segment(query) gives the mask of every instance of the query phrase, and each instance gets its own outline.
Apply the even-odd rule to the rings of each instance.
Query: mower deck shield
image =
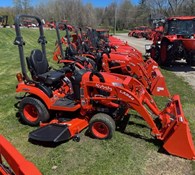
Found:
[[[168,105],[163,112],[162,125],[164,126],[162,130],[162,139],[164,143],[163,148],[169,153],[173,155],[174,155],[188,159],[194,159],[195,161],[195,150],[193,141],[188,122],[184,115],[181,105],[180,99],[178,95],[174,95],[176,96],[173,96],[172,100]],[[168,116],[170,117],[168,119],[167,115]]]
[[[79,117],[81,118],[76,118],[69,120],[70,119],[66,120],[65,118],[64,122],[62,117],[62,121],[58,120],[59,119],[54,119],[48,123],[42,123],[40,128],[37,129],[29,133],[29,139],[40,142],[50,142],[57,143],[66,141],[76,136],[77,135],[84,129],[88,126],[88,118],[86,117]]]
[[[36,140],[34,141],[48,142],[52,142],[56,143],[65,141],[70,139],[71,137],[71,135],[67,125],[61,124],[57,124],[53,123],[55,124],[51,124],[38,128],[38,129],[33,131],[29,133],[29,139]]]

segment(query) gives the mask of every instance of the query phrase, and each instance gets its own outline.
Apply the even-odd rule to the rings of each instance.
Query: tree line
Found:
[[[84,4],[82,0],[48,0],[41,2],[35,6],[32,6],[31,0],[13,0],[13,6],[5,8],[0,8],[0,15],[8,15],[10,25],[14,23],[14,16],[22,13],[34,15],[38,16],[46,21],[55,21],[68,20],[69,23],[80,27],[88,26],[96,28],[99,27],[103,27],[113,29],[115,26],[117,30],[129,29],[136,26],[143,25],[150,25],[151,20],[157,18],[165,18],[171,16],[195,15],[195,0],[140,0],[138,4],[134,5],[131,0],[113,0],[111,4],[106,7],[102,8],[98,7],[94,7],[91,3]]]

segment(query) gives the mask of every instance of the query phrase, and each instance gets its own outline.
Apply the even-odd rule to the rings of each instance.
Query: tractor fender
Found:
[[[173,41],[177,40],[177,35],[166,35],[168,36],[163,36],[161,42],[165,40],[166,41],[171,42],[175,42]]]
[[[173,41],[169,39],[171,38],[164,36],[161,41],[161,43],[166,42],[170,42]]]
[[[19,84],[18,84],[16,88],[16,92],[22,92],[32,94],[36,96],[42,100],[44,102],[48,109],[49,109],[52,103],[51,98],[53,96],[52,92],[49,92],[48,87],[46,91],[46,88],[40,88],[40,86],[38,87],[32,85],[32,86],[24,84],[25,83],[21,83]]]
[[[82,54],[82,56],[89,58],[93,60],[95,60],[94,56],[90,54]]]

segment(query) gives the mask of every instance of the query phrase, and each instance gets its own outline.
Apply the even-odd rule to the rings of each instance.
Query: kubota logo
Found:
[[[95,86],[101,89],[109,91],[112,91],[112,88],[108,86],[102,85],[97,83]]]
[[[162,87],[157,87],[157,92],[164,91],[164,88]]]
[[[128,93],[124,91],[120,90],[120,93],[124,95],[129,98],[129,99],[134,100],[134,97],[133,97]]]
[[[125,61],[121,60],[114,60],[114,62],[121,63],[125,63]]]

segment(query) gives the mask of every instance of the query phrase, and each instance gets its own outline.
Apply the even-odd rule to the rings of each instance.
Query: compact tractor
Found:
[[[87,29],[86,39],[83,40],[83,37],[77,36],[75,34],[73,38],[78,37],[70,42],[68,31],[66,32],[67,42],[64,37],[60,38],[59,33],[57,31],[58,39],[58,44],[54,53],[53,59],[61,63],[65,63],[71,59],[76,57],[72,55],[77,55],[77,61],[76,59],[72,60],[81,63],[81,58],[89,61],[92,68],[97,68],[98,71],[105,72],[115,73],[129,75],[139,80],[151,94],[159,96],[165,96],[170,97],[170,94],[166,86],[165,80],[158,67],[157,63],[153,59],[149,59],[146,61],[143,60],[142,55],[139,51],[130,46],[126,43],[115,39],[111,36],[111,41],[110,43],[102,41],[98,38],[97,33],[94,29]],[[68,49],[65,53],[70,53],[71,57],[64,56],[64,51],[62,48],[62,44],[65,44]],[[81,47],[81,50],[77,49]],[[58,28],[55,29],[58,31]],[[96,67],[94,64],[95,61]]]
[[[80,70],[82,68],[91,69],[95,69],[95,71],[97,67],[95,62],[93,59],[87,58],[91,55],[85,54],[83,54],[84,47],[83,44],[81,37],[82,33],[79,35],[79,31],[82,29],[78,29],[74,27],[75,33],[71,35],[69,33],[70,29],[71,31],[73,30],[73,26],[67,25],[65,24],[67,23],[59,22],[55,24],[55,26],[57,37],[56,47],[54,52],[53,55],[53,60],[58,61],[58,63],[63,63],[64,65],[69,64],[74,62],[76,67],[77,66]],[[64,28],[62,29],[65,30],[66,34],[64,37],[61,37],[60,34],[60,28]],[[62,47],[65,46],[65,49]]]
[[[130,31],[129,31],[128,35],[129,37],[144,38],[147,34],[147,33],[151,31],[151,29],[149,27],[145,26],[140,26],[138,27],[134,27],[136,28],[132,30]]]
[[[153,137],[164,142],[163,148],[171,154],[188,159],[195,159],[195,151],[193,142],[188,123],[185,117],[181,105],[179,95],[174,95],[163,110],[159,109],[155,102],[142,84],[137,80],[130,76],[103,72],[92,71],[84,69],[76,69],[73,63],[58,70],[50,70],[47,60],[45,44],[47,43],[45,38],[41,21],[38,17],[24,15],[20,15],[15,18],[16,39],[14,43],[18,46],[22,73],[17,74],[18,83],[16,87],[16,92],[25,94],[19,99],[19,107],[20,119],[27,124],[32,125],[39,125],[42,126],[29,134],[29,140],[45,143],[60,143],[68,140],[72,138],[79,142],[79,134],[84,128],[88,128],[88,132],[95,138],[100,139],[108,139],[112,138],[113,134],[116,129],[124,130],[129,118],[129,111],[134,110],[138,112],[140,116],[144,119],[151,129]],[[20,20],[24,17],[33,18],[37,20],[39,28],[40,34],[38,41],[41,45],[41,49],[33,49],[29,57],[24,60],[24,41],[20,29]],[[26,64],[31,74],[31,78],[27,75]]]
[[[176,60],[185,60],[189,65],[194,66],[195,64],[195,16],[183,16],[179,17],[171,17],[167,19],[164,28],[163,34],[159,33],[155,34],[158,35],[154,37],[153,43],[150,48],[146,46],[147,48],[146,52],[148,52],[152,55],[150,56],[159,63],[159,65],[165,66],[169,66],[174,64]]]

